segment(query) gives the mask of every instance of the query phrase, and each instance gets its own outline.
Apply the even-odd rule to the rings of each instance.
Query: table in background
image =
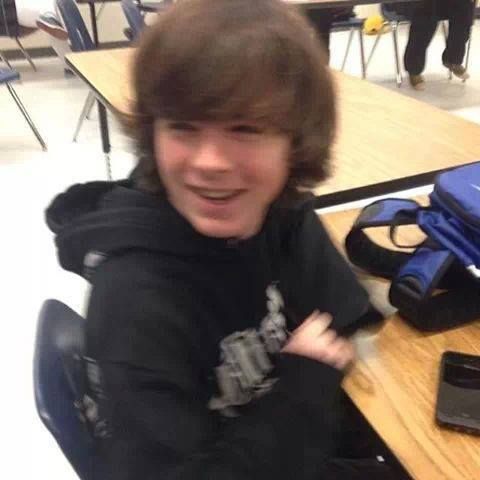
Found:
[[[333,72],[338,94],[339,130],[334,147],[332,176],[314,191],[318,195],[317,206],[339,203],[430,183],[436,174],[440,171],[480,159],[480,129],[479,125],[398,93],[339,72]],[[130,116],[133,96],[130,66],[134,49],[114,49],[68,54],[66,59],[71,69],[89,85],[99,99],[116,115]]]
[[[314,0],[284,0],[293,3],[302,5],[306,8],[326,8],[334,6],[350,6],[371,3],[379,3],[375,0]],[[111,176],[110,165],[110,156],[111,148],[107,114],[104,106],[98,104],[99,118],[99,123],[102,145],[102,149],[105,155],[108,167],[109,178]],[[101,4],[121,1],[119,0],[75,0],[80,4],[88,4],[89,8],[92,32],[94,43],[98,49],[99,43],[96,8],[96,4]],[[146,13],[158,11],[166,7],[171,0],[155,2],[145,2],[138,0],[140,10]],[[401,1],[419,1],[417,0],[386,0],[388,3],[395,3]]]
[[[344,381],[344,388],[354,403],[400,461],[412,477],[417,480],[478,480],[480,476],[480,437],[451,431],[438,427],[434,419],[440,358],[445,349],[480,355],[480,321],[442,333],[422,333],[408,326],[394,311],[387,299],[389,283],[366,275],[360,275],[361,280],[372,295],[372,302],[390,317],[372,340],[371,352],[357,362]],[[337,246],[343,250],[343,241],[358,214],[359,209],[320,215]],[[399,242],[411,244],[418,238],[419,232],[410,227],[405,231],[401,228]],[[390,246],[387,229],[376,229],[373,234],[377,240],[382,239],[384,246]]]

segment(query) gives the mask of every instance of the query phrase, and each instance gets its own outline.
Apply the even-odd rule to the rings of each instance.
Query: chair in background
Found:
[[[7,69],[0,69],[0,85],[5,85],[16,103],[37,139],[41,145],[43,150],[47,150],[47,146],[33,122],[24,106],[13,87],[9,84],[12,82],[20,79],[20,76],[18,72],[9,68]]]
[[[56,300],[47,300],[42,307],[38,320],[35,344],[34,361],[34,388],[35,400],[38,413],[43,423],[53,436],[64,454],[81,480],[93,480],[94,462],[94,441],[85,425],[80,419],[75,403],[78,396],[76,389],[75,381],[78,377],[78,365],[83,357],[85,320],[66,305]]]
[[[76,4],[72,1],[67,1],[57,0],[57,6],[68,34],[72,52],[90,51],[96,48],[83,20]],[[95,102],[95,97],[93,92],[89,92],[76,125],[73,141],[76,142],[83,122],[90,112]]]
[[[8,37],[14,39],[26,59],[35,72],[37,69],[30,56],[21,43],[20,38],[36,31],[33,29],[28,29],[19,25],[17,15],[15,0],[0,0],[0,37]],[[3,61],[10,69],[11,66],[5,57],[0,52],[0,60]]]
[[[390,6],[387,4],[381,4],[381,13],[390,26],[392,35],[395,59],[396,77],[396,82],[398,87],[401,87],[403,81],[402,77],[399,47],[398,33],[398,29],[401,24],[406,24],[410,22],[409,17],[405,14],[395,10],[395,5]],[[381,38],[381,35],[378,35],[373,46],[366,63],[366,67],[368,68],[369,64]]]
[[[133,0],[121,0],[121,6],[124,14],[127,20],[131,33],[131,40],[136,40],[145,27],[145,23],[144,18],[141,12],[138,7]]]
[[[56,0],[57,7],[62,19],[68,34],[72,52],[93,51],[96,47],[88,31],[84,21],[74,0]],[[89,114],[95,102],[95,96],[91,90],[87,97],[78,120],[72,141],[76,142],[83,123],[85,119]],[[109,153],[104,151],[108,178],[112,179],[110,157]],[[99,106],[99,113],[102,114],[102,108],[106,119],[106,112],[103,106]]]
[[[361,64],[362,78],[365,79],[366,77],[366,70],[365,55],[363,37],[363,29],[364,19],[357,18],[352,16],[351,18],[341,21],[334,22],[332,25],[332,32],[345,31],[349,31],[349,36],[347,45],[341,68],[341,71],[343,71],[345,67],[346,63],[350,50],[351,45],[353,38],[354,32],[357,31],[359,36],[360,58]]]

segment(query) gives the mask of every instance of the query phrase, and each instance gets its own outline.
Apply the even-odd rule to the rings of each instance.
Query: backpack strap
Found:
[[[415,224],[418,210],[422,207],[416,202],[412,200],[392,198],[378,201],[366,206],[362,211],[352,227],[345,240],[346,252],[351,262],[357,266],[374,275],[389,279],[393,278],[404,263],[408,261],[412,254],[393,250],[380,246],[372,240],[364,233],[364,229],[372,227],[389,226],[391,241],[398,246],[395,237],[396,228],[401,225]]]
[[[390,302],[409,323],[420,330],[435,331],[451,328],[480,317],[480,307],[478,283],[473,281],[472,278],[450,250],[442,248],[430,238],[418,245],[414,253],[409,253],[391,250],[380,246],[367,236],[363,230],[371,227],[386,226],[390,227],[390,238],[395,245],[400,246],[395,238],[396,228],[400,225],[417,224],[418,219],[426,210],[413,200],[395,199],[386,199],[375,202],[363,209],[345,240],[345,244],[348,256],[353,263],[372,274],[392,280],[389,295]],[[439,294],[438,289],[447,289]]]

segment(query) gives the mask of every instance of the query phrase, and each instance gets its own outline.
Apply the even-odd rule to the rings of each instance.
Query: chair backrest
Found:
[[[87,29],[84,21],[74,0],[56,0],[56,3],[66,29],[68,34],[72,51],[76,52],[96,49],[94,43]]]
[[[15,0],[0,0],[0,36],[5,36],[14,38],[20,36],[20,30],[18,22]]]
[[[131,0],[122,0],[121,3],[122,9],[126,18],[133,35],[133,41],[137,38],[143,30],[145,26],[144,19],[140,11],[135,3]]]
[[[79,369],[83,367],[84,332],[85,320],[66,305],[56,300],[47,300],[43,305],[38,319],[34,358],[34,391],[37,410],[41,420],[54,437],[63,452],[76,472],[82,480],[89,480],[93,479],[94,463],[94,440],[84,423],[80,419],[75,403],[78,394],[75,390],[73,383],[79,376]]]
[[[413,11],[415,7],[415,3],[407,2],[404,3],[400,2],[395,4],[383,3],[381,5],[381,13],[384,18],[388,21],[393,22],[405,22],[410,21]]]
[[[0,85],[4,84],[20,79],[20,74],[15,70],[7,68],[0,68]]]

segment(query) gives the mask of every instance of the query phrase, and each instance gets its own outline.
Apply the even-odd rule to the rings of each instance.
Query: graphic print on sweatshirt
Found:
[[[217,384],[220,395],[212,398],[208,405],[211,410],[218,410],[224,416],[238,416],[235,407],[247,404],[252,400],[262,396],[271,390],[277,379],[269,377],[274,367],[271,359],[271,355],[278,353],[287,341],[288,333],[286,326],[286,319],[283,313],[284,303],[282,296],[276,284],[272,283],[266,289],[267,300],[266,304],[268,313],[261,322],[258,330],[250,329],[230,334],[220,342],[221,360],[221,365],[215,368]]]

